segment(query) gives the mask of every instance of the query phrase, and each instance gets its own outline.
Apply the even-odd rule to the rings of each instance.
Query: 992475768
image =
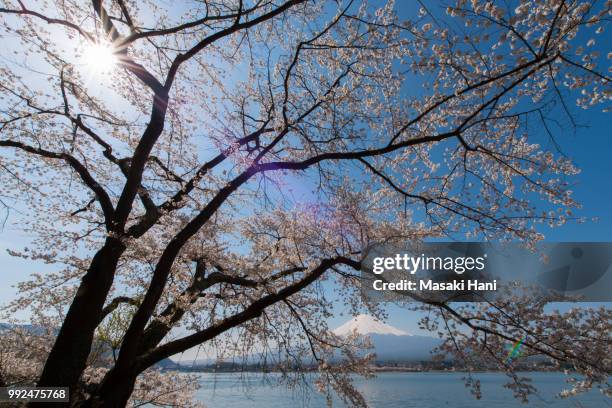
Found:
[[[20,401],[27,402],[25,401],[46,402],[69,402],[69,391],[67,387],[48,387],[44,388],[40,387],[0,387],[0,402],[16,402]]]

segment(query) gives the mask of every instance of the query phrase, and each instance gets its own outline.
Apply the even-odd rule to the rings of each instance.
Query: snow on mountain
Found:
[[[390,362],[406,362],[427,361],[431,360],[431,350],[440,345],[441,341],[437,338],[426,336],[413,335],[401,330],[381,322],[368,315],[362,314],[350,320],[333,331],[337,336],[346,336],[356,331],[360,335],[369,337],[372,343],[373,351],[376,355],[376,361],[381,363]]]
[[[368,315],[362,314],[355,317],[334,330],[334,334],[341,336],[346,336],[354,332],[360,335],[369,335],[374,334],[383,335],[410,336],[410,334],[406,332],[381,322]]]

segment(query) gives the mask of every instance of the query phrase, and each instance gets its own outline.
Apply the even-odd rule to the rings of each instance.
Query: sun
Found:
[[[85,46],[82,55],[82,63],[86,66],[89,71],[102,74],[112,72],[117,65],[118,59],[114,48],[111,43],[105,42],[96,42]]]

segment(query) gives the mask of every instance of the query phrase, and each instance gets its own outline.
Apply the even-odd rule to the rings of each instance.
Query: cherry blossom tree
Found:
[[[0,76],[0,199],[8,222],[34,237],[31,246],[11,249],[11,255],[56,266],[53,272],[38,273],[19,285],[19,296],[4,309],[7,318],[27,309],[37,330],[2,337],[1,382],[70,387],[72,402],[86,406],[121,406],[148,401],[188,405],[194,379],[153,369],[163,359],[205,343],[222,355],[260,356],[286,373],[283,379],[293,385],[295,369],[308,361],[318,367],[317,387],[324,393],[337,392],[350,406],[365,406],[365,399],[351,387],[350,374],[370,375],[362,339],[335,337],[325,324],[334,307],[329,284],[353,312],[363,309],[382,317],[384,310],[360,299],[361,251],[372,243],[413,241],[463,234],[480,239],[517,239],[529,245],[543,239],[538,224],[560,225],[574,217],[569,177],[579,172],[555,144],[556,123],[572,125],[574,108],[606,109],[610,98],[608,70],[596,44],[610,17],[610,1],[524,0],[502,4],[475,0],[423,7],[404,17],[401,4],[355,1],[196,1],[178,5],[145,1],[7,1],[0,2],[2,53]],[[431,302],[419,306],[436,313],[422,324],[447,338],[448,351],[473,350],[469,368],[484,362],[504,368],[514,381],[510,385],[521,398],[531,390],[499,358],[504,342],[525,338],[525,348],[586,376],[574,392],[605,383],[610,367],[610,313],[607,309],[545,314],[542,299],[513,299],[502,305],[485,304],[462,307]],[[37,345],[24,352],[23,343]]]

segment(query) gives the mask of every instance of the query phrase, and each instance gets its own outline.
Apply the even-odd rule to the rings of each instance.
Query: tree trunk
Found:
[[[101,312],[112,284],[118,260],[126,247],[116,238],[108,237],[104,245],[94,256],[87,272],[83,278],[48,357],[38,383],[38,387],[69,387],[71,391],[76,389],[80,377],[85,368],[87,359],[90,352],[95,330],[98,324]]]
[[[115,366],[105,377],[98,391],[92,395],[89,399],[79,406],[83,408],[95,408],[99,407],[120,408],[125,407],[133,391],[138,373],[131,368],[119,370]]]

